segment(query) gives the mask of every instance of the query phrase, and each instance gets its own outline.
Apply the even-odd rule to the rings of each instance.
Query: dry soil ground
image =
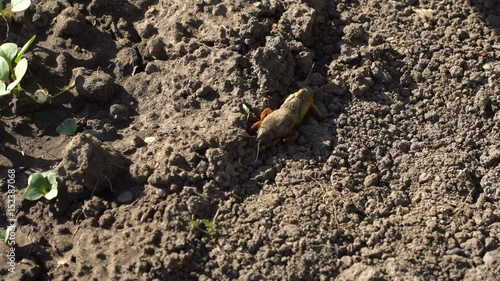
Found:
[[[14,17],[7,40],[22,44],[35,33],[38,37],[29,53],[30,69],[19,98],[5,97],[0,100],[0,167],[2,211],[6,211],[7,171],[15,168],[17,186],[16,273],[10,273],[8,263],[1,259],[0,271],[6,280],[441,280],[496,280],[500,271],[500,2],[493,0],[192,0],[136,0],[50,1],[34,0],[29,10]],[[298,127],[299,136],[294,142],[263,149],[256,162],[257,142],[247,130],[265,106],[277,108],[284,97],[306,85],[316,89],[316,105],[333,116],[322,120],[309,113]],[[50,169],[57,171],[61,194],[53,201],[29,202],[22,197],[29,174]],[[32,94],[39,84],[53,92],[69,84],[75,78],[77,88],[45,105],[35,104]],[[54,129],[68,116],[78,119],[78,136],[60,136]],[[211,218],[218,212],[213,236],[194,228],[190,221]],[[26,155],[21,155],[15,140],[20,137]],[[96,137],[80,133],[86,129],[94,129]],[[0,226],[6,226],[8,217],[2,212]],[[253,110],[248,120],[242,104]],[[0,252],[8,253],[8,246],[0,245]]]

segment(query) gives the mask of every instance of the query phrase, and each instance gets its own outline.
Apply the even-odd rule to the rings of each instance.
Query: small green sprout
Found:
[[[251,113],[250,109],[246,104],[242,104],[242,108],[244,109],[247,114],[247,123],[249,118],[250,117],[250,113]]]
[[[20,153],[21,151],[22,156],[25,156],[25,153],[21,138],[18,134],[16,138],[17,142],[17,148]]]
[[[61,134],[63,135],[70,136],[75,135],[77,128],[76,124],[76,120],[73,118],[67,118],[69,119],[65,119],[61,124],[56,127],[56,131]]]
[[[25,10],[29,8],[31,4],[31,0],[12,0],[11,3],[12,7],[11,11],[14,12],[20,12]]]
[[[53,171],[44,171],[46,172],[32,174],[28,179],[28,186],[24,194],[24,198],[31,201],[35,201],[43,197],[49,200],[55,198],[58,194],[58,184],[57,180],[56,175]]]
[[[18,46],[14,43],[5,43],[0,46],[0,96],[9,95],[12,91],[16,96],[20,89],[20,83],[22,79],[26,73],[28,68],[28,63],[27,59],[23,57],[24,54],[33,42],[37,36],[33,36],[18,52]]]
[[[68,86],[56,94],[52,95],[49,93],[47,89],[40,87],[34,94],[36,101],[37,102],[42,104],[47,102],[51,103],[53,99],[62,94],[72,89],[76,86],[76,80],[75,80]]]
[[[3,9],[3,6],[1,2],[0,5],[0,13],[10,22],[12,17],[11,13],[12,12],[21,12],[25,10],[30,7],[31,3],[31,0],[12,0],[11,3],[11,10],[12,11],[10,12]]]
[[[10,233],[15,231],[17,225],[16,224],[8,226],[6,229],[0,229],[0,240],[1,240],[6,244],[8,244],[8,240],[9,240]]]
[[[203,219],[201,220],[202,228],[199,222],[193,218],[189,220],[190,224],[196,229],[210,236],[214,236],[216,233],[215,225],[219,212],[219,210],[217,210],[213,218],[214,219]]]

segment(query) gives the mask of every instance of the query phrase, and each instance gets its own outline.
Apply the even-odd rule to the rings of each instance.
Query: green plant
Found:
[[[57,132],[63,135],[70,136],[75,135],[77,128],[76,124],[76,120],[73,118],[68,118],[63,121],[63,123],[57,126],[56,129]]]
[[[53,171],[46,171],[41,173],[35,173],[29,176],[28,181],[28,186],[24,194],[24,198],[31,201],[35,201],[43,197],[50,200],[56,197],[58,193],[58,184],[57,180],[56,175]]]
[[[76,80],[75,80],[68,86],[56,94],[52,95],[49,93],[47,89],[40,87],[34,94],[35,98],[38,103],[47,103],[45,102],[51,103],[52,99],[53,99],[62,94],[72,89],[76,86]]]
[[[0,13],[9,21],[10,21],[12,17],[11,13],[12,12],[21,12],[25,10],[30,7],[31,3],[31,0],[12,0],[11,3],[11,10],[12,11],[10,12],[3,9],[3,6],[1,2],[0,3]]]
[[[242,108],[244,109],[247,114],[247,123],[249,118],[250,117],[250,113],[251,113],[250,109],[246,104],[242,104]]]
[[[213,218],[214,219],[202,219],[201,221],[202,227],[198,221],[193,218],[189,220],[189,223],[196,229],[210,236],[214,236],[216,234],[216,230],[215,228],[216,224],[216,220],[218,216],[219,212],[219,210],[217,210]]]
[[[17,142],[17,147],[18,151],[23,155],[21,156],[25,156],[25,153],[21,138],[18,134],[16,138]]]
[[[14,43],[5,43],[0,46],[0,96],[7,95],[13,91],[16,96],[20,90],[20,83],[26,72],[28,67],[28,63],[27,59],[23,57],[24,54],[33,42],[37,36],[33,36],[18,52],[18,46]]]
[[[6,229],[0,229],[0,240],[4,241],[4,243],[8,244],[9,237],[11,232],[15,231],[16,225],[14,225],[16,224],[8,226]]]

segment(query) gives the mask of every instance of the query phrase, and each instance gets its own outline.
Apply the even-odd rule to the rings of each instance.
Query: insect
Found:
[[[298,137],[298,133],[296,127],[302,120],[307,112],[312,108],[317,115],[322,118],[329,116],[329,114],[323,113],[319,109],[314,103],[314,91],[310,88],[306,87],[288,96],[279,109],[274,111],[269,108],[264,109],[260,116],[260,120],[252,125],[251,129],[258,132],[256,138],[259,144],[262,144],[266,147],[270,147],[282,141],[289,143]]]

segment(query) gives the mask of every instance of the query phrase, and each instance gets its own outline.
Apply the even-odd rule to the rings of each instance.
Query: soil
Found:
[[[16,191],[15,273],[9,273],[9,262],[0,262],[0,272],[9,280],[483,280],[496,280],[500,267],[500,2],[493,0],[403,0],[399,1],[345,0],[218,0],[180,1],[136,0],[50,1],[34,0],[28,11],[14,15],[7,40],[22,45],[34,34],[38,37],[27,55],[31,70],[22,83],[24,91],[17,98],[10,96],[0,98],[1,227],[7,226],[7,170],[15,169]],[[266,106],[276,109],[286,96],[306,86],[315,89],[315,105],[332,116],[322,119],[308,113],[297,129],[300,135],[295,141],[261,149],[257,159],[257,142],[248,129]],[[53,169],[59,177],[59,196],[53,200],[28,201],[22,197],[30,174]],[[53,94],[76,80],[76,88],[44,104],[37,104],[32,96],[40,85]],[[55,128],[70,116],[78,120],[77,136],[60,136]],[[212,219],[217,214],[214,229],[204,229],[201,219]],[[9,253],[9,246],[0,245],[0,252]],[[249,117],[241,105],[251,108]]]

